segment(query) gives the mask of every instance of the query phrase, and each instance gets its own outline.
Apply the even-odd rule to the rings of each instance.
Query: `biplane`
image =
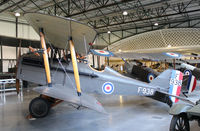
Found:
[[[175,69],[180,71],[184,73],[181,92],[183,95],[187,97],[187,95],[191,93],[195,90],[197,85],[197,81],[196,78],[199,79],[199,74],[200,70],[197,68],[187,63],[187,61],[183,60],[182,59],[182,58],[189,57],[195,57],[192,55],[182,55],[178,53],[171,53],[173,52],[168,53],[162,52],[162,50],[161,49],[159,53],[153,53],[154,51],[153,49],[152,52],[142,53],[136,53],[133,51],[128,51],[112,52],[112,56],[116,57],[120,57],[124,62],[124,69],[127,73],[123,73],[123,75],[149,83],[155,79],[156,77],[160,75],[160,71],[159,73],[151,68],[156,68],[160,66],[160,63],[155,64],[150,67],[143,66],[143,63],[139,61],[141,60],[154,61],[159,62],[163,62],[167,63],[169,69]],[[104,55],[99,54],[95,49],[91,49],[93,54],[102,56]],[[129,61],[125,60],[125,58],[129,59]]]
[[[71,104],[77,105],[77,109],[82,106],[101,112],[105,113],[105,111],[101,104],[92,96],[88,95],[88,93],[93,93],[103,95],[133,95],[146,96],[166,103],[170,105],[174,102],[178,101],[177,97],[179,96],[182,83],[183,75],[180,71],[174,70],[167,70],[162,73],[155,79],[151,83],[147,83],[124,76],[108,67],[100,71],[83,62],[77,62],[76,53],[77,52],[83,55],[87,54],[89,50],[89,43],[93,42],[97,34],[95,30],[87,25],[71,19],[67,18],[36,13],[26,13],[24,16],[30,24],[40,36],[41,45],[42,49],[35,51],[31,54],[26,54],[20,57],[18,64],[17,75],[17,79],[19,79],[35,83],[41,85],[32,89],[40,94],[40,96],[35,98],[30,102],[29,107],[30,116],[37,118],[45,117],[51,108],[63,101],[65,101]],[[51,53],[54,52],[53,48],[57,48],[66,50],[61,59],[52,57],[49,57],[46,42],[50,43]],[[98,51],[108,56],[109,52],[102,51]],[[56,56],[55,54],[50,56]],[[37,53],[40,55],[35,55]]]

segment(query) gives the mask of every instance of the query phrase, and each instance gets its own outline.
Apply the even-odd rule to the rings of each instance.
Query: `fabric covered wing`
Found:
[[[81,106],[89,108],[97,111],[102,113],[106,113],[100,102],[99,102],[93,97],[86,94],[82,92],[81,96],[79,97],[77,94],[76,90],[75,90],[72,88],[65,87],[57,84],[58,85],[53,85],[53,87],[44,86],[40,86],[33,89],[35,91],[41,94],[42,94],[58,99]]]
[[[87,54],[88,52],[89,47],[88,43],[89,43],[93,42],[96,36],[96,31],[92,28],[87,25],[84,24],[71,19],[62,17],[46,15],[45,14],[33,13],[28,13],[24,15],[26,19],[29,23],[34,29],[38,34],[39,32],[39,28],[43,28],[44,29],[44,33],[47,38],[55,47],[64,49],[69,46],[68,45],[69,36],[72,34],[72,38],[75,44],[76,51],[79,53],[83,54]],[[70,24],[71,25],[71,34],[70,32]],[[85,41],[84,39],[85,37]],[[86,45],[85,43],[86,41]]]
[[[140,53],[128,51],[129,52],[119,52],[115,53],[115,57],[116,56],[124,58],[137,59],[142,59],[153,60],[157,61],[155,60],[159,60],[174,59],[179,59],[184,57],[184,56],[178,53],[170,52],[166,52],[154,53],[152,50],[152,53]]]

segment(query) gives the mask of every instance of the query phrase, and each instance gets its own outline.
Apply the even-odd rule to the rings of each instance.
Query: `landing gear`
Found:
[[[29,107],[29,111],[31,116],[35,118],[41,118],[47,116],[49,112],[51,106],[50,102],[46,99],[41,97],[37,97],[35,98],[30,102]]]
[[[172,107],[173,103],[169,97],[167,96],[165,96],[166,103],[170,106],[168,107]]]
[[[189,121],[186,115],[182,114],[178,114],[180,115],[174,115],[171,121],[170,126],[170,131],[190,131],[190,128]]]

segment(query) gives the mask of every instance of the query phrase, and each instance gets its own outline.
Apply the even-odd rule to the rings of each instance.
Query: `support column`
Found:
[[[109,67],[109,57],[107,57],[107,64]],[[107,51],[109,51],[108,48],[107,46]]]
[[[101,66],[100,68],[100,56],[97,56],[98,69],[100,70]]]
[[[0,41],[1,45],[0,44],[1,56],[1,64],[0,62],[1,66],[1,70],[0,71],[3,72],[3,49],[2,45],[3,45],[2,41]]]
[[[18,70],[19,62],[21,55],[21,39],[19,42],[19,52],[17,46],[16,48],[16,73],[15,71],[16,75],[16,89],[18,95],[20,91],[21,84],[19,79],[17,79],[17,74]],[[21,87],[21,89],[22,89],[22,88]]]
[[[176,63],[174,62],[176,62],[174,58],[173,60],[173,65],[175,70],[176,68]]]
[[[18,36],[18,17],[16,17],[16,39]]]

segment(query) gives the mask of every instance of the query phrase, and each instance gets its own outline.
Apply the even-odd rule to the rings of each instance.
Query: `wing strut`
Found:
[[[77,92],[78,96],[81,96],[81,91],[80,82],[78,69],[76,57],[75,51],[74,44],[72,40],[72,37],[70,37],[69,40],[70,50],[72,62],[74,73],[75,83],[76,81]]]
[[[40,34],[40,38],[41,44],[43,51],[43,57],[45,68],[46,76],[48,84],[48,87],[52,87],[51,79],[50,70],[49,62],[48,58],[46,45],[45,40],[44,33],[43,32],[43,28],[40,28],[39,30]]]

